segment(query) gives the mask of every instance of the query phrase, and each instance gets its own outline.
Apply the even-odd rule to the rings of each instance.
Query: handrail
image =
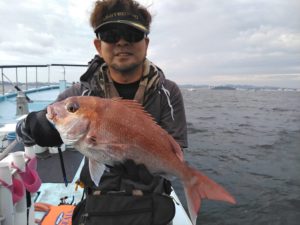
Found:
[[[84,67],[88,65],[86,64],[42,64],[38,65],[0,65],[0,68],[18,68],[35,67],[44,67],[59,66],[63,66],[80,67]]]
[[[48,66],[63,66],[78,67],[85,67],[89,65],[86,64],[51,64]]]
[[[63,69],[63,80],[67,79],[66,78],[66,71],[65,67],[86,67],[89,65],[85,64],[58,64],[54,63],[52,64],[42,64],[38,65],[38,64],[27,65],[23,64],[15,65],[0,65],[1,75],[2,81],[1,79],[2,89],[2,95],[5,95],[5,83],[6,81],[4,71],[6,69],[15,69],[15,74],[16,78],[15,81],[15,85],[18,86],[19,78],[18,73],[18,69],[25,69],[25,89],[28,90],[28,84],[34,84],[34,81],[36,89],[38,86],[38,68],[48,68],[48,85],[50,82],[50,68],[53,67],[62,67]],[[27,77],[28,74],[27,69],[30,68],[35,68],[35,81],[34,80],[32,82],[28,82]]]

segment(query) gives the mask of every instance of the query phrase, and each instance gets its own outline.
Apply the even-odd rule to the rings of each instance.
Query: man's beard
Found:
[[[130,65],[124,66],[119,66],[115,64],[112,64],[111,67],[115,70],[123,74],[130,74],[136,70],[138,68],[144,63],[144,59],[142,62],[136,63]]]

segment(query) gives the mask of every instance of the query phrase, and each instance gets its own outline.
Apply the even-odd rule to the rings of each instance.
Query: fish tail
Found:
[[[201,206],[201,199],[207,199],[223,201],[235,204],[236,202],[233,196],[226,191],[222,186],[216,183],[212,180],[200,172],[192,168],[188,168],[190,176],[189,174],[184,182],[184,189],[187,201],[189,213],[191,218],[192,223],[195,225],[196,223],[197,216]]]

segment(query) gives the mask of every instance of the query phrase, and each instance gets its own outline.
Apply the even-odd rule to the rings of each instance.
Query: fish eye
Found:
[[[74,113],[79,109],[79,105],[77,103],[71,102],[73,103],[67,103],[66,106],[67,111],[72,112],[70,113]]]

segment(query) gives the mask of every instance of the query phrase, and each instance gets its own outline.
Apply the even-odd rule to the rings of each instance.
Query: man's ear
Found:
[[[95,38],[94,41],[94,45],[99,55],[101,56],[101,41],[99,39]]]
[[[147,36],[145,39],[146,44],[146,48],[148,48],[148,47],[150,40]]]
[[[147,55],[149,43],[150,41],[148,37],[146,37],[145,40],[145,58]]]

